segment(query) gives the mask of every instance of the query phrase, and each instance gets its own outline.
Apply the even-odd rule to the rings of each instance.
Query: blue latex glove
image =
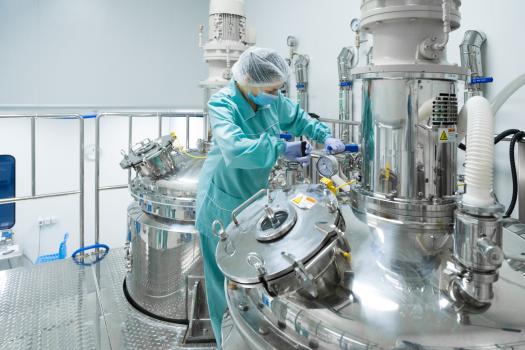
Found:
[[[325,141],[325,152],[328,154],[336,154],[341,153],[345,151],[345,145],[341,140],[334,138],[327,138]]]
[[[298,162],[306,166],[310,162],[311,154],[311,146],[309,142],[305,141],[296,141],[294,142],[286,142],[286,148],[284,153],[284,157],[289,160]],[[303,148],[302,143],[305,142],[306,146],[304,150],[304,155],[303,152]]]

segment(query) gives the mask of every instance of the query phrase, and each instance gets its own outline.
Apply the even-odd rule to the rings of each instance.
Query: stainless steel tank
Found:
[[[185,341],[201,343],[214,341],[205,298],[203,270],[198,233],[194,226],[196,197],[199,173],[206,154],[196,150],[186,151],[173,149],[174,136],[168,135],[156,140],[145,140],[134,146],[129,153],[125,155],[121,165],[124,169],[132,167],[137,171],[129,186],[131,194],[135,201],[128,207],[128,222],[127,265],[128,271],[125,281],[125,289],[130,303],[142,312],[159,320],[189,325]]]
[[[268,243],[259,241],[261,223],[270,220],[264,206],[269,203],[265,197],[241,206],[237,215],[238,226],[233,222],[220,234],[222,238],[217,249],[217,262],[228,279],[225,286],[231,318],[236,329],[242,337],[243,344],[225,342],[233,348],[267,349],[525,349],[525,304],[520,301],[525,295],[524,265],[509,261],[505,262],[500,272],[500,280],[493,286],[496,297],[491,304],[465,304],[461,298],[455,298],[459,290],[451,290],[452,286],[446,272],[450,253],[444,249],[439,253],[442,264],[436,267],[432,261],[427,261],[408,273],[385,268],[381,254],[370,237],[367,225],[359,220],[348,207],[340,208],[328,215],[335,200],[320,200],[310,209],[296,209],[299,218],[289,233]],[[323,193],[316,184],[292,189],[292,196],[278,190],[269,195],[277,200],[271,207],[286,208],[296,193]],[[504,236],[514,255],[525,250],[525,237],[506,230]],[[337,233],[336,213],[341,213],[347,228],[344,232]],[[331,236],[324,249],[308,242],[319,242]],[[295,262],[285,257],[283,252],[296,254]],[[351,249],[351,263],[341,259]],[[311,294],[312,286],[318,290],[318,294]],[[319,224],[330,229],[320,231]],[[273,288],[274,282],[281,286],[277,290]]]
[[[405,271],[404,266],[409,265],[412,270],[431,261],[437,266],[441,252],[451,248],[457,185],[457,155],[458,96],[459,88],[469,71],[446,61],[446,46],[449,32],[459,27],[460,19],[459,9],[461,2],[453,0],[388,0],[382,1],[364,0],[361,7],[362,12],[360,30],[373,35],[373,59],[369,65],[352,69],[353,79],[361,83],[361,136],[362,164],[360,185],[354,190],[353,209],[368,224],[386,269]]]

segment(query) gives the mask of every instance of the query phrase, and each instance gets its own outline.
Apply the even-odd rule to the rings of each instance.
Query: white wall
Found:
[[[198,26],[207,23],[208,0],[15,0],[0,0],[0,113],[47,107],[43,110],[80,111],[105,110],[111,107],[142,108],[161,107],[202,108],[202,92],[197,83],[206,77],[206,66],[202,60],[202,51],[198,47]],[[78,189],[78,140],[77,123],[73,121],[52,121],[38,120],[37,125],[37,194]],[[78,247],[78,196],[17,203],[17,223],[14,228],[17,241],[23,244],[26,255],[34,261],[38,254],[39,241],[37,219],[47,217],[57,217],[57,225],[42,230],[40,237],[40,254],[56,253],[64,232],[72,234],[68,246],[69,253]],[[124,117],[103,120],[101,139],[101,186],[123,184],[127,183],[127,172],[120,169],[120,149],[127,149],[127,125]],[[17,159],[17,196],[30,195],[30,166],[29,121],[0,120],[0,154],[13,154]],[[131,199],[126,189],[101,193],[101,241],[113,247],[123,245],[126,229],[126,208]],[[94,224],[93,179],[94,171],[93,162],[86,160],[86,244],[93,243]],[[155,137],[157,132],[157,120],[134,121],[134,142],[146,137]],[[86,120],[86,146],[94,145],[94,121]],[[166,120],[163,127],[166,132],[176,126],[185,142],[182,123]],[[191,141],[200,136],[199,123],[194,124]]]
[[[337,118],[338,79],[336,58],[342,47],[354,45],[354,36],[349,27],[350,20],[355,17],[360,17],[360,0],[333,0],[321,2],[314,0],[266,0],[264,1],[247,1],[247,14],[250,24],[256,27],[258,35],[257,42],[258,46],[275,48],[284,55],[288,54],[285,38],[289,35],[295,35],[299,40],[298,52],[308,54],[310,58],[310,111],[317,113],[324,117]],[[462,21],[460,30],[452,33],[449,46],[449,62],[460,63],[459,46],[465,31],[469,29],[483,30],[487,35],[486,58],[486,74],[495,77],[495,82],[488,87],[486,96],[491,99],[509,82],[518,75],[524,72],[525,42],[522,38],[524,27],[522,14],[525,13],[525,2],[521,0],[464,0],[462,4]],[[496,132],[511,128],[525,129],[525,123],[523,111],[525,106],[525,87],[511,98],[498,114],[496,121]],[[495,190],[500,201],[505,205],[509,204],[512,190],[508,157],[508,142],[497,146],[496,159],[496,179]],[[519,211],[517,207],[514,212],[515,217]]]
[[[197,79],[206,77],[205,66],[202,62],[197,33],[199,25],[207,23],[208,1],[204,0],[22,0],[1,0],[0,5],[0,73],[2,80],[0,87],[0,105],[26,104],[49,105],[125,106],[165,106],[194,107],[200,105],[201,95]]]

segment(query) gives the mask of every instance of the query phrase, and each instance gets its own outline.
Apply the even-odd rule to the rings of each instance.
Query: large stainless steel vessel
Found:
[[[298,219],[288,233],[267,243],[260,240],[261,223],[268,221],[267,198],[260,199],[242,206],[236,216],[239,224],[232,223],[221,233],[222,239],[217,249],[217,260],[221,269],[229,280],[225,287],[231,317],[244,342],[242,346],[252,349],[516,349],[525,348],[525,305],[520,301],[525,295],[524,265],[516,261],[505,262],[500,272],[500,279],[494,286],[495,299],[489,304],[465,304],[447,274],[447,262],[450,258],[449,252],[442,250],[439,254],[441,265],[435,266],[433,259],[422,263],[418,269],[409,270],[413,265],[404,265],[404,271],[394,271],[384,266],[381,251],[377,249],[367,226],[358,219],[347,206],[326,216],[335,200],[321,200],[311,209],[296,209]],[[289,195],[279,190],[269,194],[275,199],[271,207],[284,209],[297,193],[323,193],[317,184],[292,189]],[[525,252],[525,225],[514,225],[519,234],[505,229],[504,245],[511,247],[513,255]],[[336,213],[341,213],[346,229],[344,233],[336,233]],[[351,248],[351,263],[337,261]],[[310,242],[320,242],[327,238],[324,248]],[[290,260],[284,254],[290,252],[297,258]],[[228,335],[224,327],[223,338],[228,345]],[[323,231],[319,226],[332,228]],[[277,282],[279,289],[272,288]]]
[[[174,150],[173,143],[176,137],[168,135],[155,141],[145,140],[134,146],[121,163],[122,168],[134,168],[137,174],[129,186],[132,197],[136,200],[128,207],[128,220],[129,228],[127,248],[128,271],[125,282],[125,289],[129,300],[137,309],[150,316],[166,321],[189,325],[185,341],[189,342],[206,343],[213,342],[213,334],[211,330],[205,296],[203,272],[198,233],[195,228],[195,206],[199,173],[206,154],[196,150],[190,151]]]

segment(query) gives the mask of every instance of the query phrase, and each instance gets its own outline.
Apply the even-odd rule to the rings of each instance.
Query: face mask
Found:
[[[258,106],[267,106],[272,104],[277,101],[278,97],[277,95],[274,95],[267,93],[261,91],[257,96],[255,96],[250,92],[249,91],[248,97]]]

